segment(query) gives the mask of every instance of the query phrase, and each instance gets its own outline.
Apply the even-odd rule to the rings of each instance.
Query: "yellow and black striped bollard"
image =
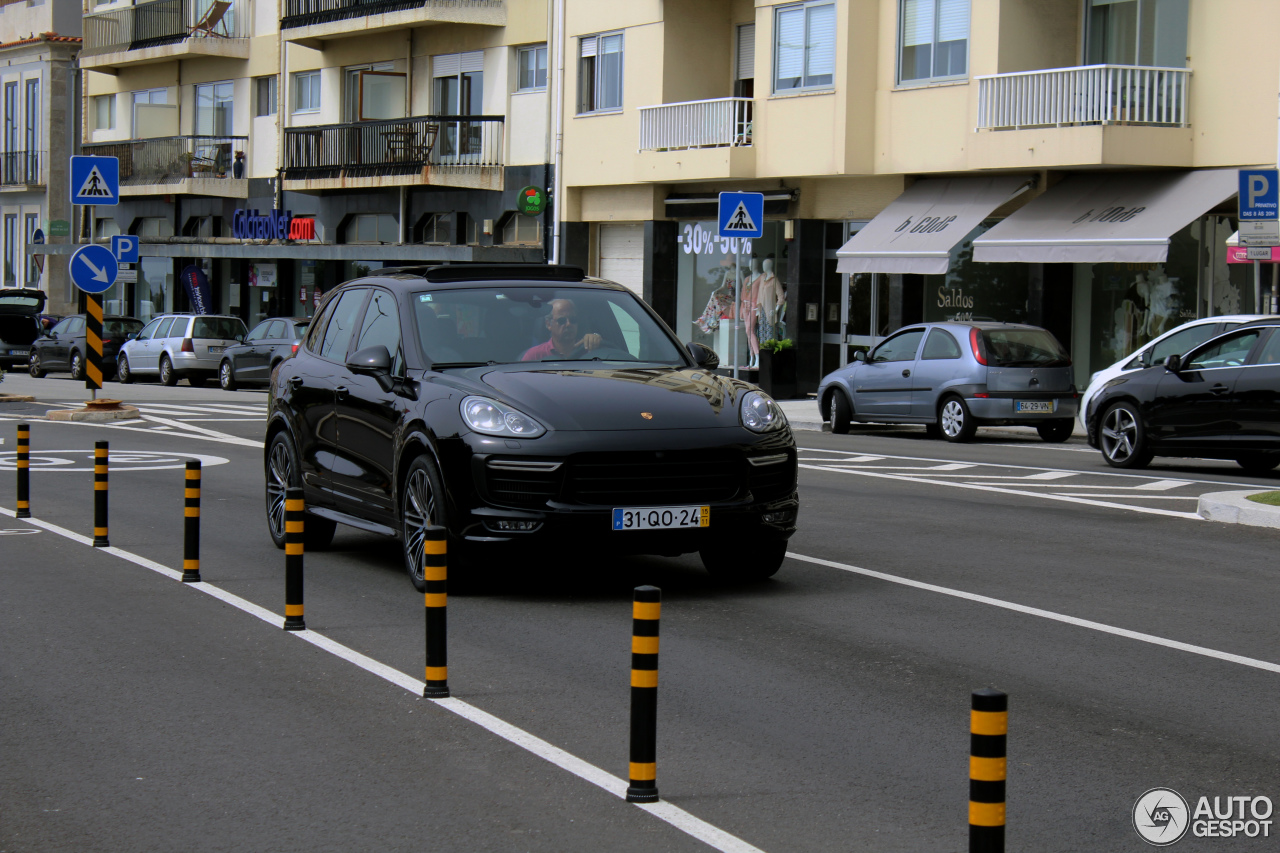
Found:
[[[286,490],[285,515],[286,595],[284,629],[290,631],[305,630],[303,594],[304,528],[304,509],[303,488],[289,486]]]
[[[103,311],[101,294],[88,294],[86,301],[85,329],[87,350],[84,371],[86,388],[95,392],[101,389],[103,384],[102,358]]]
[[[108,528],[108,489],[109,445],[108,441],[99,441],[95,443],[94,460],[94,547],[109,547]]]
[[[17,484],[16,507],[15,518],[30,518],[29,481],[29,462],[30,430],[28,424],[17,424],[17,435],[16,478]]]
[[[447,530],[440,526],[428,526],[424,532],[423,559],[425,587],[424,597],[425,609],[425,698],[448,698],[450,694],[447,682]]]
[[[1006,808],[1006,781],[1007,695],[997,690],[985,688],[972,692],[969,816],[969,853],[1004,853]]]
[[[629,784],[626,794],[627,802],[645,803],[658,802],[659,796],[656,781],[656,723],[658,672],[659,626],[661,603],[661,591],[657,587],[646,585],[634,589],[631,683],[631,706]]]
[[[200,569],[200,516],[201,462],[197,460],[190,460],[186,462],[185,479],[184,510],[184,552],[182,582],[187,583],[201,582]]]

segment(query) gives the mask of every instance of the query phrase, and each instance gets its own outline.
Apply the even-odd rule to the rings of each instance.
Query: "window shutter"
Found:
[[[933,22],[934,0],[903,0],[903,46],[907,47],[932,44],[933,39]]]
[[[460,68],[460,54],[450,54],[448,55],[439,55],[432,57],[432,71],[433,77],[439,77],[458,76]]]
[[[803,74],[804,40],[804,8],[781,9],[777,14],[776,53],[777,77],[781,79],[798,78]]]
[[[458,55],[459,61],[459,71],[464,73],[469,72],[483,71],[484,61],[484,51],[474,51]]]
[[[580,54],[582,58],[587,58],[596,56],[597,52],[597,36],[580,37]]]
[[[835,10],[834,3],[808,8],[808,56],[806,76],[832,75],[834,71],[835,35]]]
[[[754,69],[755,49],[755,23],[738,26],[736,79],[741,80],[752,79],[755,75]]]
[[[970,0],[939,0],[938,29],[938,39],[940,43],[966,40],[969,32],[970,10]]]

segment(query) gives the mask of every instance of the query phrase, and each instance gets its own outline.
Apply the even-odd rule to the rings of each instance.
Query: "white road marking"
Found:
[[[1199,500],[1199,495],[1161,495],[1130,493],[1122,494],[1108,494],[1061,492],[1060,495],[1069,496],[1100,498],[1131,499],[1144,500]]]
[[[109,454],[109,467],[111,475],[126,472],[183,469],[187,460],[199,460],[204,468],[224,464],[230,461],[223,457],[202,454],[123,450],[117,450]],[[80,472],[85,473],[94,471],[94,451],[82,449],[38,450],[30,454],[30,469],[34,472]],[[16,451],[0,453],[0,471],[16,470]],[[83,464],[76,468],[77,460]]]
[[[222,417],[180,417],[175,419],[185,423],[196,422],[213,422],[217,423],[236,422],[261,422],[265,419],[261,417],[252,418]]]
[[[1131,487],[1137,490],[1160,491],[1166,491],[1187,484],[1183,481],[1163,479]]]
[[[176,421],[148,416],[145,421],[154,425],[144,427],[124,426],[122,422],[92,423],[81,421],[51,421],[43,422],[48,424],[77,426],[101,429],[111,429],[145,435],[161,432],[168,436],[228,444],[233,444],[261,449],[266,445],[261,441],[243,438],[192,425],[188,426]]]
[[[820,558],[787,552],[787,557],[801,561],[832,568],[926,591],[932,592],[1092,630],[1271,672],[1280,674],[1280,664],[1242,656],[1105,624],[1014,603],[990,597],[892,575]]]
[[[475,724],[542,759],[624,800],[629,783],[524,730],[457,698],[425,699]],[[653,804],[631,804],[723,853],[764,853],[764,851],[668,802],[661,801]],[[311,630],[289,633],[411,693],[422,698],[425,683]],[[283,629],[283,616],[208,583],[202,582],[183,585],[212,596],[279,629]],[[180,582],[183,573],[115,546],[96,549]],[[35,518],[22,521],[92,548],[92,539]],[[15,518],[14,510],[0,506],[0,514]]]

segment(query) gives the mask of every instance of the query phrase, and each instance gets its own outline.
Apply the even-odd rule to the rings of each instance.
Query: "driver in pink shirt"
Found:
[[[578,328],[579,320],[574,302],[568,299],[555,299],[550,302],[551,312],[544,322],[550,333],[550,340],[542,344],[536,345],[525,352],[522,357],[522,361],[534,361],[552,359],[559,357],[567,358],[579,352],[589,352],[600,347],[604,340],[599,334],[591,333],[578,337]]]

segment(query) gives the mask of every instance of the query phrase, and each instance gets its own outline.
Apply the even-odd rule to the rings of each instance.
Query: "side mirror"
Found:
[[[391,368],[391,357],[386,345],[376,345],[364,348],[351,355],[346,364],[349,369],[356,373],[367,374],[377,376],[382,375],[389,376]]]
[[[865,351],[861,350],[854,351],[853,357],[855,362],[867,363],[867,355]]]
[[[245,341],[245,334],[236,334],[234,338],[237,342],[242,343]]]
[[[718,356],[713,349],[703,344],[695,342],[690,342],[685,346],[697,366],[707,371],[713,371],[719,367],[719,360]]]
[[[126,340],[134,340],[138,339],[139,333],[137,332],[129,332],[126,336]]]
[[[1182,367],[1182,357],[1177,354],[1172,354],[1163,361],[1167,371],[1171,373],[1178,373]]]

